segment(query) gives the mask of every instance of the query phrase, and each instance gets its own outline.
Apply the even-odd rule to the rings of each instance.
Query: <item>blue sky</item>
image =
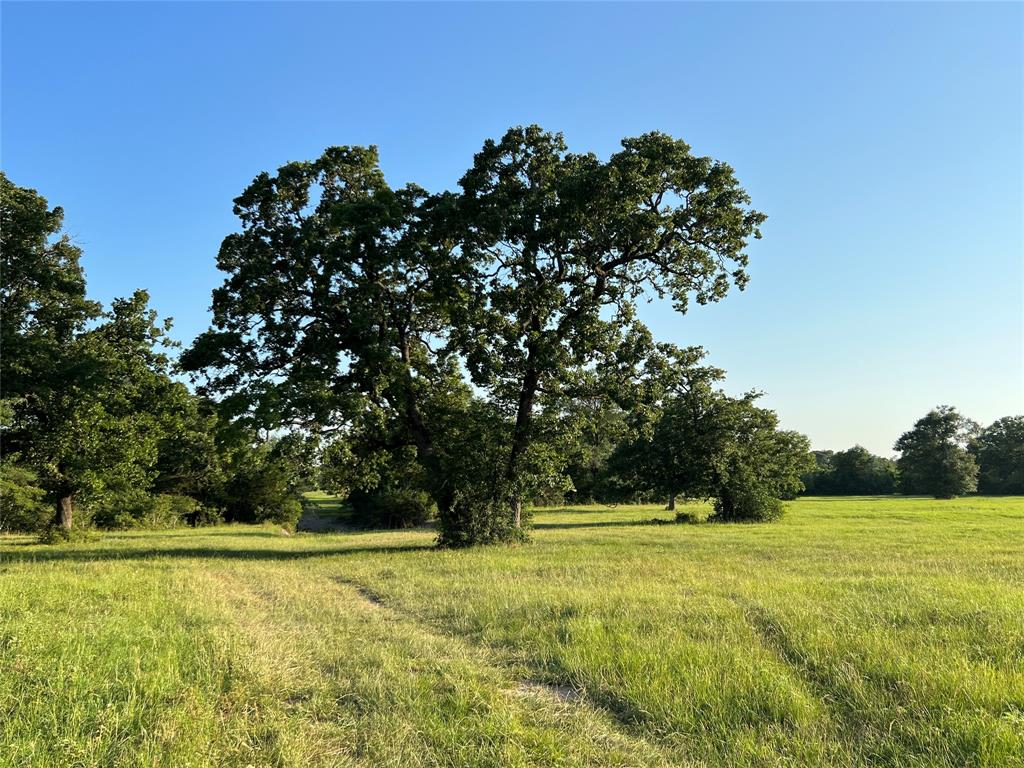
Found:
[[[807,433],[816,447],[840,449],[859,443],[888,456],[897,436],[934,405],[950,403],[981,422],[1024,410],[1024,224],[1022,4],[486,4],[2,3],[2,166],[15,183],[36,188],[66,211],[66,227],[84,249],[90,294],[105,301],[145,286],[161,314],[175,317],[175,335],[186,343],[207,326],[210,291],[221,281],[213,262],[221,239],[236,228],[230,202],[255,175],[291,160],[315,158],[327,145],[377,143],[391,184],[414,181],[434,191],[453,187],[485,138],[498,136],[510,125],[532,123],[563,132],[572,150],[611,154],[622,137],[658,129],[686,139],[696,151],[730,162],[768,221],[752,253],[749,290],[683,316],[654,303],[642,311],[659,339],[706,346],[714,363],[727,369],[729,391],[759,388],[787,427]]]

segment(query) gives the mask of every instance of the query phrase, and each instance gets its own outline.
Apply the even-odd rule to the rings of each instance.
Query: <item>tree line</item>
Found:
[[[1024,416],[1003,417],[984,428],[947,406],[940,406],[919,419],[893,446],[899,458],[878,457],[859,444],[843,451],[812,451],[808,461],[799,450],[790,452],[780,446],[799,444],[800,435],[780,432],[771,436],[765,456],[757,457],[759,466],[772,468],[777,498],[793,498],[798,494],[820,496],[887,495],[896,493],[951,498],[976,491],[988,495],[1024,495]],[[689,414],[678,401],[665,404],[652,436],[621,443],[609,438],[592,439],[568,469],[574,481],[572,496],[576,501],[650,501],[667,499],[670,509],[677,494],[694,499],[712,495],[700,491],[700,477],[723,452],[708,447],[706,435],[724,426],[721,418],[685,423],[679,413]],[[802,457],[788,472],[780,470],[779,463]],[[774,417],[769,410],[761,418]]]
[[[531,500],[650,498],[712,499],[715,520],[770,520],[806,485],[840,489],[846,475],[863,476],[863,457],[811,455],[806,437],[780,428],[774,412],[757,406],[758,392],[730,398],[720,389],[724,372],[706,364],[704,349],[659,343],[636,315],[638,301],[654,295],[669,300],[679,313],[746,286],[747,247],[764,221],[726,163],[692,154],[685,142],[657,132],[629,139],[608,160],[568,151],[562,136],[529,125],[484,143],[454,191],[433,194],[411,183],[397,190],[386,183],[375,147],[332,147],[315,161],[287,163],[274,174],[260,173],[233,203],[241,230],[225,237],[216,260],[226,279],[212,294],[213,325],[180,354],[142,290],[105,308],[88,298],[78,247],[61,231],[62,211],[0,174],[2,257],[0,528],[32,529],[63,537],[83,516],[99,527],[238,521],[295,522],[303,490],[319,487],[345,494],[356,516],[370,524],[403,525],[437,517],[440,544],[454,547],[524,538]],[[955,426],[956,452],[929,452],[929,442],[903,436],[902,456],[927,456],[931,468],[897,467],[901,488],[930,493],[923,478],[953,470],[1011,488],[997,464],[1005,443],[1019,445],[1019,423],[1010,420],[983,433]],[[940,492],[972,490],[959,480]]]

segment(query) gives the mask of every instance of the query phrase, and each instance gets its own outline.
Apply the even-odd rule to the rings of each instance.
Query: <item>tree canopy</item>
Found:
[[[939,406],[917,421],[913,428],[899,438],[893,448],[902,454],[897,461],[900,489],[903,493],[932,495],[938,498],[952,498],[977,489],[978,466],[968,448],[979,429],[976,423],[960,414],[952,406]]]
[[[971,445],[971,452],[979,466],[978,491],[987,494],[1024,494],[1024,416],[1009,416],[997,420],[981,431]]]
[[[134,524],[143,518],[169,523],[186,514],[195,522],[203,503],[224,508],[225,442],[216,443],[215,436],[227,429],[213,407],[194,396],[183,383],[174,380],[169,321],[159,321],[145,290],[112,302],[107,312],[86,297],[85,277],[80,264],[81,252],[61,230],[62,213],[33,190],[19,187],[0,174],[3,281],[0,297],[0,375],[3,387],[2,411],[3,457],[0,466],[0,489],[4,506],[0,527],[39,530],[49,518],[58,530],[69,531],[75,523],[76,509],[84,502],[94,522],[113,527]],[[255,450],[252,434],[235,441],[235,453]]]
[[[652,401],[661,350],[635,315],[635,303],[647,292],[669,298],[677,310],[722,299],[731,287],[746,285],[747,245],[763,221],[727,164],[692,154],[686,143],[657,132],[626,140],[609,160],[569,152],[561,135],[530,126],[510,129],[500,141],[486,141],[455,192],[429,194],[412,184],[395,191],[383,180],[375,147],[331,147],[316,161],[287,164],[274,175],[261,173],[234,203],[243,231],[225,238],[217,263],[228,277],[213,296],[214,324],[182,358],[186,368],[204,374],[203,389],[241,416],[268,428],[289,424],[360,444],[360,458],[378,466],[412,450],[442,513],[442,542],[457,544],[518,536],[523,499],[560,476],[565,453],[557,449],[573,403],[589,397],[628,405]],[[459,529],[485,530],[468,542]]]

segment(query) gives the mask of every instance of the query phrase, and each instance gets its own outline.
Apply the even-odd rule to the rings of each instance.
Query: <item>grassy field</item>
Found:
[[[454,552],[431,549],[431,532],[281,535],[272,529],[243,527],[108,535],[94,541],[48,549],[14,537],[0,538],[0,766],[609,766],[1024,766],[1024,498],[954,500],[800,499],[781,523],[766,525],[652,525],[645,521],[668,514],[653,506],[540,510],[532,545]]]

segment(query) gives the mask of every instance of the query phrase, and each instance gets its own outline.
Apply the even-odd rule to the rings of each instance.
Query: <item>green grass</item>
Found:
[[[207,530],[118,534],[62,547],[43,547],[15,537],[0,538],[0,766],[765,766],[1023,766],[1024,757],[1024,498],[878,499],[800,499],[781,523],[765,525],[645,525],[666,513],[656,506],[538,510],[532,545],[455,552],[432,549],[430,532],[283,535],[271,528],[227,527]]]

